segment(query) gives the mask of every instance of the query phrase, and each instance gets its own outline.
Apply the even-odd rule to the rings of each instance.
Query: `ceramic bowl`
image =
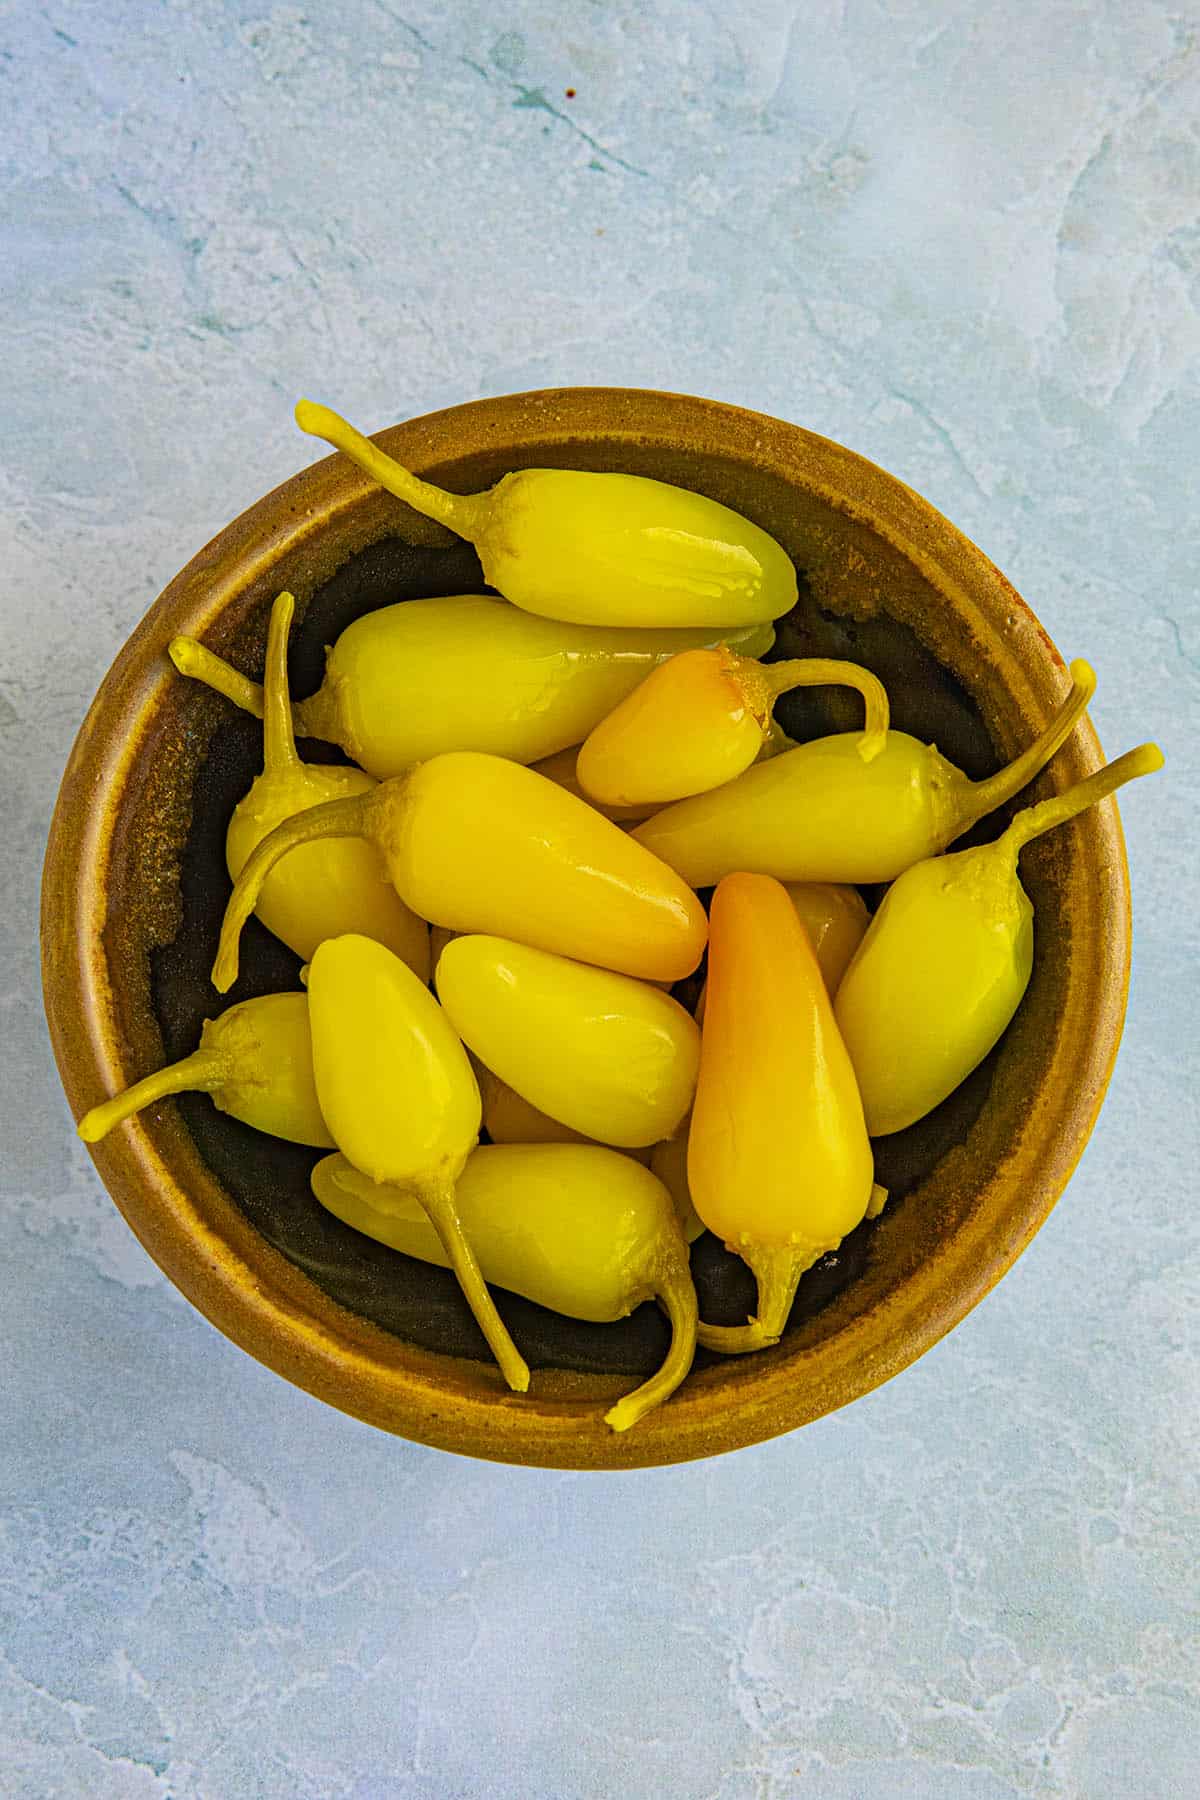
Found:
[[[393,1255],[326,1216],[307,1190],[313,1153],[255,1134],[195,1095],[165,1102],[118,1129],[94,1151],[98,1171],[133,1230],[170,1279],[223,1333],[288,1380],[380,1428],[464,1454],[549,1467],[628,1468],[709,1456],[789,1431],[867,1392],[918,1358],[978,1302],[1024,1249],[1063,1189],[1094,1123],[1120,1038],[1130,953],[1127,874],[1117,810],[1111,800],[1028,850],[1021,871],[1037,910],[1036,964],[1026,1002],[996,1052],[935,1115],[876,1147],[891,1204],[805,1277],[785,1339],[768,1353],[726,1361],[703,1354],[677,1396],[627,1435],[608,1431],[602,1411],[660,1359],[666,1327],[652,1306],[619,1325],[583,1326],[503,1294],[500,1306],[535,1372],[530,1396],[508,1395],[448,1274]],[[194,1047],[201,1019],[222,1007],[206,978],[228,889],[223,857],[224,824],[259,763],[260,727],[170,667],[165,648],[174,633],[189,632],[255,675],[261,672],[269,602],[286,586],[298,599],[290,669],[297,698],[317,687],[325,646],[363,610],[406,597],[470,591],[482,582],[472,549],[379,490],[343,458],[328,458],[287,482],[232,523],[174,579],[135,630],[101,686],[71,754],[49,837],[43,895],[44,989],[52,1039],[73,1113]],[[384,431],[378,441],[416,471],[460,491],[480,490],[514,467],[548,465],[632,471],[699,489],[748,515],[784,543],[800,571],[800,603],[779,626],[777,654],[853,655],[886,680],[897,725],[933,742],[975,778],[1000,765],[1042,728],[1069,685],[1062,658],[1021,598],[984,555],[913,491],[858,455],[798,427],[698,398],[635,391],[570,389],[511,396],[452,409]],[[693,1253],[703,1315],[720,1323],[743,1319],[752,1293],[745,1268],[705,1237]],[[252,921],[233,1000],[296,983],[297,960]],[[781,718],[798,737],[857,723],[851,697],[819,689],[784,701]],[[1069,785],[1101,763],[1098,741],[1085,721],[1031,792],[1037,797]]]

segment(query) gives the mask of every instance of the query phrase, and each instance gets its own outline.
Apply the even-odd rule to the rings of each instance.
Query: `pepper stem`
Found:
[[[1070,664],[1071,690],[1049,726],[1019,757],[991,777],[968,785],[962,809],[955,818],[951,836],[958,836],[977,821],[1013,797],[1041,771],[1065,741],[1086,709],[1095,691],[1096,677],[1091,665],[1080,658]]]
[[[251,679],[191,637],[180,635],[171,641],[167,652],[180,673],[203,682],[243,710],[260,719],[264,718],[266,699],[263,685]],[[354,747],[342,739],[336,705],[327,682],[307,699],[290,705],[293,744],[296,735],[323,739],[352,751]]]
[[[876,1218],[881,1215],[889,1199],[889,1190],[875,1182],[872,1187],[864,1217],[869,1220]]]
[[[264,688],[191,637],[181,635],[173,638],[168,648],[168,653],[177,670],[186,676],[199,680],[228,699],[240,708],[260,719],[264,717]]]
[[[431,1184],[417,1189],[420,1202],[435,1230],[470,1308],[486,1339],[510,1389],[520,1393],[527,1392],[530,1381],[530,1371],[498,1313],[475,1256],[464,1234],[455,1202],[453,1184]]]
[[[296,423],[305,433],[321,438],[346,455],[386,490],[402,500],[419,513],[444,524],[459,535],[472,540],[483,521],[486,496],[461,496],[452,494],[420,479],[379,448],[330,408],[301,398],[295,408]]]
[[[268,775],[286,774],[302,766],[296,750],[287,666],[288,639],[294,612],[294,596],[285,590],[276,598],[271,611],[264,678],[264,772]]]
[[[1000,844],[1012,853],[1014,861],[1024,846],[1044,833],[1065,823],[1109,796],[1127,782],[1157,771],[1164,763],[1163,753],[1155,743],[1147,743],[1128,752],[1063,793],[1027,808],[1017,816],[1000,839]]]
[[[783,693],[797,687],[832,685],[849,687],[858,691],[864,700],[865,710],[864,732],[859,748],[863,761],[872,762],[884,748],[890,721],[889,699],[883,684],[872,672],[857,664],[840,659],[800,658],[760,666],[762,676],[766,679],[772,703]]]
[[[112,1098],[88,1111],[77,1126],[78,1135],[85,1143],[94,1143],[103,1139],[116,1125],[161,1098],[186,1091],[213,1092],[222,1085],[229,1072],[223,1059],[202,1048],[183,1059],[146,1077]]]
[[[615,1433],[628,1430],[650,1411],[665,1401],[681,1383],[691,1368],[697,1343],[698,1305],[684,1246],[664,1238],[655,1279],[655,1294],[666,1312],[671,1326],[671,1339],[667,1355],[658,1371],[640,1386],[615,1404],[605,1416],[605,1421]]]
[[[775,1345],[783,1333],[800,1278],[825,1252],[790,1245],[739,1244],[731,1247],[747,1263],[758,1283],[757,1313],[744,1327],[721,1327],[699,1323],[697,1341],[707,1348],[731,1355],[752,1352]]]
[[[296,847],[326,838],[368,836],[368,803],[376,797],[373,793],[330,801],[297,814],[283,822],[263,838],[244,865],[236,881],[226,910],[211,979],[218,992],[226,993],[238,976],[239,940],[243,926],[255,908],[265,880],[280,859]]]

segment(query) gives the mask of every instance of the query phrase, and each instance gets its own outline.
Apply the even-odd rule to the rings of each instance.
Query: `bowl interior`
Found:
[[[766,1355],[733,1362],[705,1357],[673,1403],[622,1441],[594,1427],[596,1398],[661,1360],[666,1327],[650,1305],[619,1325],[582,1325],[503,1293],[496,1298],[531,1366],[546,1372],[544,1416],[507,1409],[493,1443],[488,1412],[469,1429],[390,1412],[372,1391],[396,1362],[462,1407],[498,1400],[494,1372],[451,1276],[373,1245],[323,1212],[307,1187],[316,1154],[255,1133],[192,1095],[146,1113],[137,1129],[193,1209],[185,1226],[160,1226],[145,1172],[97,1159],[131,1222],[187,1292],[259,1356],[362,1416],[482,1455],[589,1465],[666,1461],[768,1436],[854,1397],[923,1350],[995,1281],[1047,1212],[1087,1135],[1116,1046],[1125,953],[1119,832],[1091,815],[1031,846],[1021,875],[1038,914],[1034,975],[1017,1019],[995,1052],[934,1115],[877,1145],[877,1178],[892,1190],[888,1208],[803,1278],[784,1344]],[[322,465],[264,500],[172,583],[109,677],[72,758],[47,870],[75,854],[103,862],[104,923],[99,943],[78,953],[105,976],[85,1052],[69,1019],[60,911],[48,881],[47,1005],[69,1092],[80,1107],[96,1097],[79,1091],[105,1064],[125,1082],[193,1049],[202,1020],[223,1008],[207,979],[229,887],[223,849],[227,818],[260,766],[261,727],[200,686],[173,674],[162,653],[174,630],[192,630],[250,674],[261,675],[270,602],[285,585],[298,599],[289,666],[297,699],[320,684],[324,647],[365,610],[415,597],[483,590],[474,551],[338,466]],[[895,725],[937,746],[974,778],[989,773],[1039,730],[1064,686],[1061,659],[1001,576],[937,514],[882,472],[808,433],[702,403],[642,395],[636,431],[607,402],[548,415],[529,396],[467,409],[479,428],[436,426],[424,457],[419,423],[383,436],[424,474],[464,492],[485,488],[513,467],[546,465],[630,470],[698,489],[754,518],[784,544],[800,572],[800,601],[778,626],[775,656],[846,656],[866,664],[887,684]],[[194,1279],[196,1216],[287,1302],[371,1364],[343,1387],[288,1359],[283,1315],[246,1329]],[[745,1267],[706,1235],[692,1253],[703,1316],[717,1323],[742,1320],[754,1295]],[[243,940],[242,976],[226,1003],[297,984],[299,961],[253,920]],[[776,713],[797,739],[858,724],[861,701],[827,688],[785,696]],[[71,781],[88,777],[92,734],[123,722],[130,741],[106,750],[111,812],[91,851]],[[1094,735],[1085,725],[1031,791],[1035,798],[1079,778],[1099,760]],[[1100,1040],[1083,1061],[1071,1042],[1090,1006]],[[1081,1068],[1079,1092],[1063,1102],[1063,1059]],[[338,760],[328,745],[303,744],[310,760]],[[995,836],[1007,812],[980,826],[977,837]],[[1113,916],[1110,943],[1097,942],[1106,911]]]
[[[177,1102],[205,1162],[259,1233],[342,1306],[429,1350],[470,1357],[486,1357],[486,1347],[450,1273],[401,1257],[344,1226],[314,1201],[307,1177],[320,1154],[257,1132],[217,1109],[207,1096],[189,1095]],[[230,887],[223,849],[229,815],[261,767],[262,726],[223,702],[211,736],[206,729],[212,702],[181,678],[170,705],[189,716],[189,739],[206,746],[194,770],[190,821],[180,851],[182,905],[176,932],[150,952],[150,996],[168,1061],[194,1049],[202,1021],[222,1009],[208,981],[212,957]],[[860,623],[824,611],[806,594],[780,626],[773,656],[846,655],[868,663],[888,684],[899,727],[937,739],[948,755],[974,775],[991,771],[998,760],[977,705],[908,626],[884,614]],[[321,680],[325,649],[354,618],[375,607],[419,596],[486,590],[477,559],[468,545],[417,549],[393,537],[354,553],[335,575],[315,589],[293,638],[290,672],[296,698],[312,693]],[[565,1318],[516,1296],[500,1295],[498,1304],[532,1366],[624,1374],[648,1372],[662,1360],[667,1326],[649,1303],[618,1325],[591,1325]],[[879,1144],[881,1167],[897,1208],[966,1134],[987,1098],[991,1063],[927,1121]],[[703,1317],[719,1323],[742,1321],[754,1302],[753,1282],[744,1264],[707,1235],[694,1249],[693,1264]],[[866,1265],[877,1226],[868,1222],[802,1280],[790,1328],[813,1324]],[[299,985],[299,959],[253,919],[244,934],[240,978],[227,1003]],[[809,689],[784,698],[778,716],[793,735],[802,738],[852,726],[854,701],[837,689]],[[232,650],[235,660],[260,677],[265,608],[247,619]],[[309,761],[345,760],[329,746],[310,740],[300,750]],[[676,990],[681,1000],[695,1002],[700,974]],[[139,888],[153,878],[148,866],[132,875]]]

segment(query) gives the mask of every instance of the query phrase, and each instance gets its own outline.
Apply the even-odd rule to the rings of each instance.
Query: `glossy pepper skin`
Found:
[[[480,1090],[483,1109],[483,1128],[493,1144],[585,1143],[604,1148],[613,1148],[583,1134],[542,1112],[473,1057],[473,1065]],[[625,1149],[621,1152],[648,1166],[651,1159],[650,1149]]]
[[[831,998],[835,996],[846,971],[869,926],[870,916],[860,894],[852,887],[831,883],[784,883],[784,887],[808,936],[827,990]],[[698,1025],[703,1023],[707,992],[706,982],[696,1005],[695,1015]]]
[[[483,1124],[490,1140],[498,1144],[577,1143],[596,1143],[593,1139],[544,1113],[476,1059],[475,1064],[483,1108]]]
[[[208,1092],[217,1108],[265,1133],[317,1148],[332,1148],[334,1143],[320,1110],[314,1081],[308,1003],[305,994],[286,992],[254,998],[238,1004],[203,1025],[199,1046],[190,1056],[143,1079],[112,1099],[90,1110],[78,1124],[78,1134],[88,1144],[102,1140],[117,1123],[168,1095],[189,1091]]]
[[[1019,853],[1026,843],[1100,801],[1123,783],[1161,767],[1162,757],[1156,746],[1146,744],[1071,789],[1022,812],[995,843],[914,864],[890,887],[838,991],[835,1014],[858,1078],[868,1128],[874,1137],[901,1130],[927,1114],[956,1088],[994,1046],[1013,1017],[1029,983],[1033,957],[1034,913],[1017,873]]]
[[[367,842],[346,839],[322,845],[301,846],[274,868],[258,895],[255,910],[267,928],[307,961],[323,939],[354,931],[374,938],[398,954],[424,979],[428,979],[430,961],[428,928],[397,895],[378,850]],[[271,611],[262,717],[264,721],[264,768],[233,813],[226,837],[226,860],[234,882],[261,841],[279,824],[319,804],[371,793],[377,784],[362,770],[302,763],[296,751],[287,675],[287,642],[295,606],[291,593],[280,593]],[[206,681],[212,673],[207,664],[187,668],[188,658],[174,655],[176,665]]]
[[[667,1191],[649,1171],[615,1151],[584,1145],[497,1145],[475,1150],[459,1178],[457,1204],[487,1280],[568,1316],[595,1322],[616,1322],[647,1300],[659,1299],[672,1325],[671,1347],[661,1370],[610,1410],[605,1421],[616,1431],[628,1429],[675,1390],[690,1368],[695,1346],[697,1308],[684,1241]],[[319,1162],[311,1178],[319,1202],[353,1228],[408,1255],[446,1267],[444,1249],[419,1210],[408,1198],[372,1184],[338,1155]]]
[[[369,612],[348,626],[328,653],[325,677],[316,694],[292,707],[296,732],[338,745],[377,780],[398,776],[418,762],[451,750],[477,750],[532,764],[576,744],[659,663],[680,652],[723,637],[750,658],[765,653],[775,637],[769,622],[727,629],[647,630],[572,625],[536,617],[492,596],[466,595],[404,601]],[[174,638],[169,651],[178,669],[212,685],[245,710],[263,716],[263,688],[190,637]]]
[[[607,817],[622,824],[637,823],[649,817],[656,807],[650,803],[635,805],[611,805],[597,800],[586,792],[579,781],[577,765],[581,746],[575,745],[553,756],[539,760],[533,767],[536,771],[603,813]]]
[[[434,975],[439,998],[460,1036],[486,1066],[542,1112],[603,1144],[630,1148],[649,1147],[674,1133],[691,1104],[699,1058],[700,1033],[688,1012],[661,990],[629,977],[494,936],[466,934],[445,947]]]
[[[212,980],[224,992],[236,977],[239,934],[268,872],[295,844],[346,836],[366,836],[381,848],[394,884],[413,912],[450,930],[511,937],[546,950],[650,980],[676,981],[696,968],[708,933],[704,910],[690,888],[618,826],[532,770],[502,759],[473,753],[457,753],[431,759],[405,777],[383,784],[360,800],[339,801],[288,821],[263,842],[241,874],[227,911]]]
[[[456,1185],[480,1132],[481,1110],[478,1088],[463,1046],[429,990],[399,958],[368,938],[349,935],[322,943],[311,960],[308,991],[316,1087],[322,1113],[337,1147],[362,1174],[409,1198],[426,1215],[511,1388],[526,1391],[530,1374],[494,1307],[457,1211]]]
[[[708,791],[736,778],[760,757],[771,733],[773,704],[779,695],[797,686],[848,685],[863,693],[867,715],[859,753],[869,762],[883,747],[890,717],[886,693],[876,676],[850,662],[812,658],[765,665],[724,647],[686,651],[662,664],[591,731],[578,754],[577,777],[584,792],[596,803],[626,806],[669,802]]]
[[[870,916],[861,895],[854,887],[840,884],[787,882],[783,884],[795,910],[808,935],[829,995],[835,997],[848,967],[869,926]]]
[[[652,1151],[649,1165],[652,1171],[670,1192],[681,1227],[688,1244],[694,1242],[705,1230],[704,1224],[695,1210],[687,1180],[687,1155],[690,1118],[672,1138],[657,1145]]]
[[[459,497],[416,478],[328,408],[301,399],[296,408],[297,424],[345,453],[386,490],[475,544],[487,583],[524,611],[583,624],[663,628],[739,625],[773,620],[789,610],[798,596],[795,569],[781,546],[764,531],[728,508],[697,493],[633,475],[533,468],[510,473],[486,493]]]
[[[890,881],[913,863],[938,852],[1031,781],[1070,734],[1094,692],[1095,676],[1082,661],[1071,664],[1072,689],[1055,718],[1036,742],[1003,771],[975,783],[931,747],[902,732],[889,731],[882,751],[869,763],[860,755],[861,736],[849,732],[808,742],[753,767],[725,786],[668,807],[635,829],[634,836],[694,886],[707,886],[734,871],[765,873],[785,881],[859,883]]]
[[[747,1327],[700,1326],[700,1342],[725,1351],[754,1350],[779,1340],[801,1275],[862,1221],[873,1193],[873,1160],[855,1078],[810,941],[783,886],[769,877],[739,873],[723,878],[713,897],[710,921],[709,981],[699,1077],[688,1143],[688,1184],[698,1216],[753,1272],[759,1285],[757,1314]]]

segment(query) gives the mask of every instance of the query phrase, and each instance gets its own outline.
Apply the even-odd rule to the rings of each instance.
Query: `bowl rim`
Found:
[[[1104,953],[1089,964],[1089,991],[1061,1025],[1049,1070],[1058,1094],[1052,1117],[1031,1116],[1011,1164],[983,1180],[975,1216],[990,1229],[952,1233],[901,1285],[816,1348],[788,1347],[694,1372],[670,1403],[627,1434],[612,1434],[601,1422],[603,1403],[629,1385],[619,1379],[543,1372],[528,1396],[509,1395],[491,1366],[417,1348],[339,1306],[262,1238],[208,1174],[181,1125],[143,1115],[91,1150],[98,1173],[131,1228],[167,1277],[225,1336],[286,1379],[353,1416],[417,1442],[491,1460],[560,1468],[623,1469],[686,1461],[764,1441],[846,1405],[906,1368],[957,1324],[1003,1276],[1048,1216],[1086,1146],[1111,1074],[1123,1025],[1130,964],[1129,876],[1117,806],[1110,799],[1084,821],[1096,909],[1105,923]],[[54,1053],[73,1112],[128,1081],[103,941],[108,863],[125,783],[143,733],[174,673],[164,651],[177,631],[203,637],[227,606],[340,516],[379,501],[379,489],[345,459],[334,454],[283,482],[227,525],[171,581],[134,629],[92,700],[69,756],[48,836],[42,887],[42,988]],[[782,475],[882,536],[997,644],[998,672],[1026,711],[1048,717],[1066,686],[1063,660],[1023,599],[985,554],[911,488],[864,457],[805,428],[717,401],[652,390],[588,387],[535,390],[446,408],[376,433],[376,442],[426,477],[500,444],[515,455],[589,441],[702,451]],[[1055,765],[1064,785],[1099,766],[1099,742],[1086,718]]]

